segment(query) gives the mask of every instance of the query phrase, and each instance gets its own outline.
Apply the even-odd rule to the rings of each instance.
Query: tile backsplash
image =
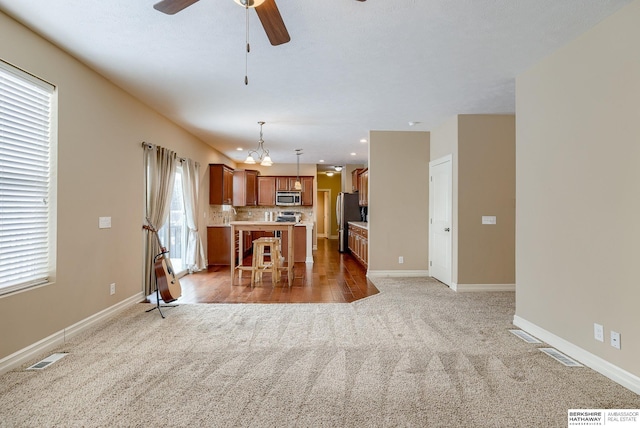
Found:
[[[210,226],[227,224],[231,221],[265,221],[265,212],[273,212],[274,220],[278,212],[287,211],[293,211],[302,213],[301,221],[305,222],[310,221],[314,221],[313,211],[313,207],[300,206],[292,207],[234,207],[227,205],[209,205],[209,210],[207,220],[207,225]]]

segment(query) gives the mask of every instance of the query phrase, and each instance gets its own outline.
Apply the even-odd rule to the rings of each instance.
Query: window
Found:
[[[188,229],[185,224],[185,207],[183,194],[182,177],[182,168],[179,164],[176,171],[168,220],[159,231],[161,241],[168,251],[171,264],[175,271],[176,275],[180,275],[186,271],[184,262]]]
[[[0,295],[53,281],[55,270],[55,185],[52,161],[55,157],[54,142],[54,115],[55,95],[53,86],[18,69],[0,61]]]

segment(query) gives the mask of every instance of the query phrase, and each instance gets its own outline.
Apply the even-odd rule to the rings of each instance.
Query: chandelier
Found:
[[[266,122],[261,121],[257,123],[260,125],[260,137],[258,141],[258,146],[256,150],[250,150],[246,159],[244,163],[249,164],[255,164],[259,162],[263,166],[270,166],[273,164],[271,159],[269,155],[269,151],[263,148],[264,143],[262,127]]]

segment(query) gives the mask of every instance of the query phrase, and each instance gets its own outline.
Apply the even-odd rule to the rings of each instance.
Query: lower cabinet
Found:
[[[209,266],[222,265],[230,265],[230,254],[229,250],[231,243],[231,232],[230,227],[224,226],[211,226],[207,228],[207,254]],[[302,226],[294,227],[294,262],[306,262],[306,227]],[[273,236],[273,232],[255,231],[250,232],[243,232],[243,240],[242,245],[243,257],[248,257],[252,252],[253,239],[254,240],[264,236]],[[282,232],[282,254],[285,259],[288,257],[288,239],[287,232]],[[236,232],[234,254],[238,254],[238,232]]]
[[[207,227],[207,241],[208,265],[230,265],[230,251],[229,251],[231,243],[231,231],[230,227],[221,226],[219,227]]]
[[[302,226],[295,226],[294,229],[294,262],[306,262],[306,227]],[[286,231],[282,233],[282,255],[287,261],[288,257],[288,234]]]
[[[368,267],[368,230],[365,228],[350,224],[349,223],[348,240],[348,245],[351,252],[358,261],[366,268]]]

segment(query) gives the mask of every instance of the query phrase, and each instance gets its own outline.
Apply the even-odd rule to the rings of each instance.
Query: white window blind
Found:
[[[47,282],[53,269],[50,243],[52,231],[50,221],[52,217],[50,210],[51,143],[53,86],[0,61],[0,294]]]

